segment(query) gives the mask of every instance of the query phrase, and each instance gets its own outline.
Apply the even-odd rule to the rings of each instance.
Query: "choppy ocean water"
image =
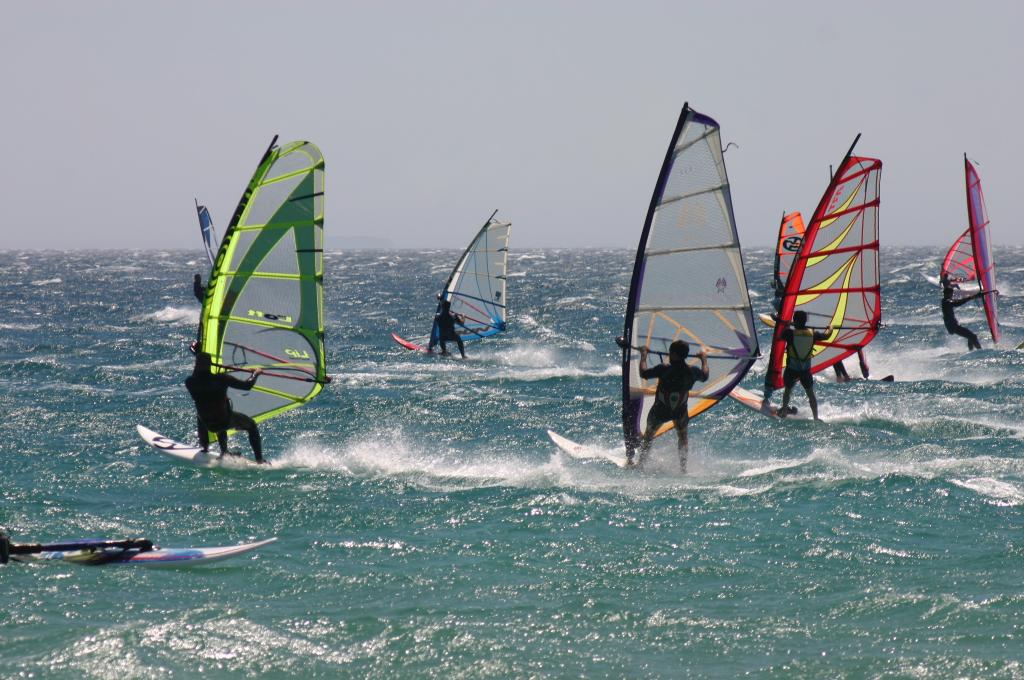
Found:
[[[618,350],[632,251],[514,251],[510,256],[510,333],[468,347],[469,361],[442,360],[402,351],[388,335],[427,332],[436,293],[458,252],[363,251],[328,254],[326,286],[329,370],[335,380],[313,404],[262,425],[270,470],[203,470],[176,463],[143,446],[133,427],[140,422],[174,438],[193,439],[194,416],[184,388],[199,307],[191,297],[191,273],[205,270],[198,252],[0,252],[0,523],[17,542],[85,536],[146,536],[168,546],[219,545],[272,536],[281,540],[255,554],[203,568],[165,571],[49,565],[0,567],[0,677],[426,677],[1024,677],[1024,352],[1013,349],[1024,337],[1024,249],[996,250],[1004,338],[994,350],[978,306],[961,307],[960,319],[980,335],[985,349],[968,354],[965,341],[944,334],[938,309],[938,249],[882,249],[884,329],[868,351],[873,376],[896,375],[894,384],[817,380],[824,424],[774,422],[727,401],[691,423],[690,472],[681,476],[669,441],[643,474],[563,457],[544,435],[548,427],[594,447],[621,447]],[[744,253],[757,312],[767,309],[770,254],[754,249]],[[744,384],[759,389],[765,366],[759,362]]]

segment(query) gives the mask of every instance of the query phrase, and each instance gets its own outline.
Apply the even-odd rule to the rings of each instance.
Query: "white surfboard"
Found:
[[[141,425],[137,425],[137,431],[146,443],[162,453],[177,459],[202,467],[224,467],[235,468],[264,467],[252,459],[232,454],[223,455],[215,452],[203,452],[201,447],[182,443],[166,437]]]
[[[558,447],[570,457],[582,460],[603,460],[612,463],[621,468],[627,467],[627,460],[624,452],[618,451],[612,452],[599,448],[585,446],[572,441],[548,429],[547,434]]]

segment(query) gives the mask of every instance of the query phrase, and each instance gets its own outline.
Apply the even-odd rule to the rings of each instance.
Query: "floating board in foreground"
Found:
[[[598,448],[588,447],[572,441],[548,429],[547,434],[556,445],[570,457],[582,460],[603,460],[614,464],[621,468],[627,467],[627,462],[624,452],[611,452]]]
[[[221,467],[238,468],[261,467],[270,463],[258,464],[253,460],[239,455],[231,454],[223,455],[212,452],[203,452],[201,447],[182,443],[166,437],[141,425],[137,425],[137,431],[146,443],[162,453],[174,458],[202,467]]]
[[[70,563],[96,566],[107,565],[135,565],[153,567],[187,567],[219,561],[247,553],[274,542],[277,538],[272,538],[252,543],[220,547],[180,548],[155,548],[148,550],[113,548],[106,546],[111,542],[101,539],[86,539],[63,542],[62,546],[73,544],[81,546],[75,549],[45,550],[32,554],[11,556],[12,561],[31,563],[61,561]]]

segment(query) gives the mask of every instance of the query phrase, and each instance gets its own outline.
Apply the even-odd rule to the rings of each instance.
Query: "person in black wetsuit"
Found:
[[[256,461],[263,463],[261,438],[257,425],[251,417],[233,411],[227,393],[229,387],[247,391],[253,387],[263,369],[255,369],[248,380],[242,381],[226,373],[212,374],[212,360],[210,354],[200,351],[196,355],[196,361],[192,375],[185,380],[185,385],[196,406],[199,438],[203,451],[207,453],[209,445],[209,433],[215,433],[222,453],[227,453],[227,429],[247,430],[251,447]]]
[[[811,362],[815,343],[826,340],[832,333],[832,327],[828,326],[823,332],[815,331],[806,327],[807,313],[803,309],[793,313],[793,324],[783,331],[782,337],[786,342],[786,365],[783,375],[784,390],[782,405],[779,411],[779,417],[783,418],[790,414],[789,405],[792,390],[798,380],[802,385],[807,395],[814,420],[820,420],[818,416],[816,396],[813,387],[813,375],[811,371]]]
[[[958,323],[953,309],[993,291],[980,291],[973,295],[957,300],[953,299],[954,288],[958,288],[944,273],[941,278],[943,289],[943,294],[941,305],[944,325],[948,333],[958,335],[967,339],[969,350],[980,349],[981,346],[977,336],[972,331]]]
[[[193,285],[193,293],[201,305],[204,303],[206,289],[202,282],[201,274],[194,274]]]
[[[456,341],[462,358],[465,359],[464,342],[455,328],[456,323],[464,325],[465,319],[462,315],[451,313],[451,300],[442,300],[438,311],[435,317],[435,326],[436,330],[432,335],[428,344],[428,351],[432,351],[434,346],[439,343],[442,355],[448,355],[446,341]]]
[[[648,348],[640,349],[639,376],[646,380],[658,378],[655,401],[648,414],[645,429],[640,444],[637,465],[642,465],[658,428],[667,421],[673,421],[677,432],[679,459],[682,472],[686,471],[688,451],[688,394],[696,382],[708,380],[709,373],[706,352],[702,351],[696,355],[701,361],[700,368],[687,364],[686,359],[689,354],[689,343],[677,339],[669,346],[669,363],[647,368]],[[627,450],[627,465],[633,465],[632,451]]]
[[[202,307],[204,304],[206,287],[203,285],[201,275],[196,273],[193,280],[193,292]],[[190,350],[193,354],[197,354],[199,344],[202,340],[202,322],[200,317],[200,322],[197,329],[197,335],[196,340],[191,343]]]

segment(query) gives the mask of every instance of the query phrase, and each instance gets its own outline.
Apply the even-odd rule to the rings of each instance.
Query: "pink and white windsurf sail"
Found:
[[[974,167],[965,155],[965,177],[969,226],[954,243],[948,252],[943,262],[941,274],[954,283],[977,282],[981,291],[996,291],[995,269],[992,254],[987,211],[979,177]],[[995,293],[982,296],[987,321],[994,343],[998,343],[1000,336],[998,321],[998,301]]]

